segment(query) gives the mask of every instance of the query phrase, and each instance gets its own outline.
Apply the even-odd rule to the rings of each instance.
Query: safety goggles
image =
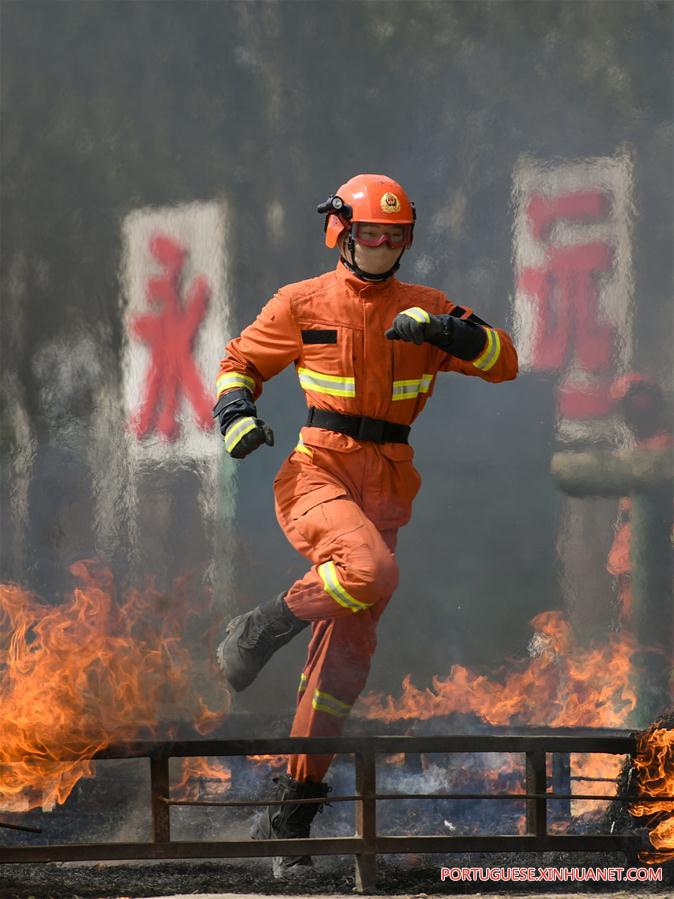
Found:
[[[393,249],[407,247],[411,244],[412,224],[386,225],[387,230],[382,234],[379,225],[366,222],[354,222],[351,227],[351,234],[358,243],[365,246],[375,248],[386,244]]]

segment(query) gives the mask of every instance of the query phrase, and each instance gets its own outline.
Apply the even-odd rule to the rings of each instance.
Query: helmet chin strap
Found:
[[[393,266],[387,271],[381,274],[372,274],[364,271],[355,263],[355,242],[353,236],[349,233],[347,244],[353,262],[349,262],[345,257],[343,253],[340,253],[340,259],[347,268],[350,271],[363,281],[380,282],[385,280],[393,275],[398,270],[402,256],[405,252],[405,248],[403,248],[398,258]]]

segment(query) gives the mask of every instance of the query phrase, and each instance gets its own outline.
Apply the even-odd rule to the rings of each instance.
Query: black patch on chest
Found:
[[[333,329],[320,330],[316,329],[301,330],[302,342],[304,344],[337,344],[337,330]]]

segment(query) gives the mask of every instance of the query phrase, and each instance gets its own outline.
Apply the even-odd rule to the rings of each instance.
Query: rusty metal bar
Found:
[[[461,800],[525,800],[536,799],[555,800],[592,800],[615,801],[632,803],[637,802],[674,802],[674,795],[646,796],[620,794],[612,795],[546,792],[539,793],[424,793],[368,794],[368,800],[378,801],[393,800],[436,799]],[[359,794],[351,796],[338,796],[327,799],[277,800],[238,800],[234,801],[204,800],[190,800],[162,799],[167,804],[172,806],[237,807],[274,806],[309,804],[331,804],[341,802],[360,802],[363,797]]]
[[[469,735],[414,737],[409,736],[252,738],[243,740],[195,740],[154,742],[150,741],[137,741],[111,746],[93,755],[93,760],[146,757],[162,755],[166,757],[188,757],[314,754],[353,754],[359,752],[380,754],[395,754],[404,752],[443,753],[477,752],[522,753],[539,749],[546,752],[586,752],[606,754],[630,754],[635,751],[635,736],[628,732],[618,736],[564,736],[544,735],[521,736]],[[65,753],[54,761],[73,760]]]
[[[14,863],[109,860],[223,858],[248,858],[303,854],[316,855],[359,855],[365,847],[362,838],[344,837],[335,839],[313,838],[305,840],[231,841],[207,842],[128,843],[57,845],[34,847],[0,847],[0,863]],[[548,835],[542,839],[534,836],[499,835],[495,836],[379,836],[371,848],[377,855],[388,854],[495,852],[525,851],[529,852],[554,851],[617,852],[633,853],[641,847],[641,841],[639,837],[600,835],[556,836]]]
[[[547,784],[546,775],[546,752],[541,749],[526,752],[526,792],[538,797],[527,800],[526,817],[526,823],[527,833],[540,838],[547,836],[547,802],[545,796]]]
[[[573,781],[602,782],[603,783],[616,783],[616,778],[606,778],[596,777],[577,775],[572,775],[569,779]]]
[[[43,832],[41,828],[32,827],[27,825],[19,825],[6,822],[0,822],[0,828],[8,829],[13,830],[31,833],[41,833]]]
[[[640,838],[604,835],[554,836],[547,833],[546,802],[557,797],[583,798],[580,794],[546,793],[546,752],[593,752],[605,754],[632,754],[637,748],[632,734],[550,734],[540,735],[480,735],[440,737],[353,737],[141,742],[112,746],[96,754],[95,760],[150,757],[153,839],[150,843],[126,843],[0,848],[0,863],[40,861],[66,861],[140,859],[241,858],[304,854],[315,855],[356,855],[356,880],[361,891],[375,887],[377,854],[528,851],[619,851],[632,854],[639,848]],[[201,842],[177,842],[170,839],[170,806],[174,804],[216,804],[205,801],[171,800],[169,794],[169,758],[174,757],[209,757],[292,754],[353,754],[356,761],[356,797],[336,797],[334,801],[357,801],[357,836],[349,838],[292,840]],[[402,752],[409,753],[499,752],[526,753],[526,794],[376,794],[376,754],[389,755]],[[376,801],[407,798],[502,799],[527,802],[527,836],[458,836],[380,837],[376,831]],[[216,803],[224,805],[269,805],[270,801]],[[648,797],[648,801],[665,801],[663,797]],[[631,795],[623,801],[636,801]]]
[[[377,840],[376,821],[376,801],[374,797],[376,790],[376,770],[374,753],[357,753],[355,757],[356,771],[356,788],[360,801],[356,807],[356,835],[362,839],[364,846],[362,851],[356,855],[356,889],[360,892],[368,892],[376,888],[376,844]]]

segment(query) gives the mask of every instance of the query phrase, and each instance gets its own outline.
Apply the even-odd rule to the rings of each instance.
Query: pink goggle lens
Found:
[[[352,225],[352,237],[362,245],[375,248],[381,246],[386,243],[392,249],[407,247],[411,242],[411,232],[412,226],[408,224],[390,226],[384,233],[380,232],[378,227],[373,227],[370,223],[357,222]]]

